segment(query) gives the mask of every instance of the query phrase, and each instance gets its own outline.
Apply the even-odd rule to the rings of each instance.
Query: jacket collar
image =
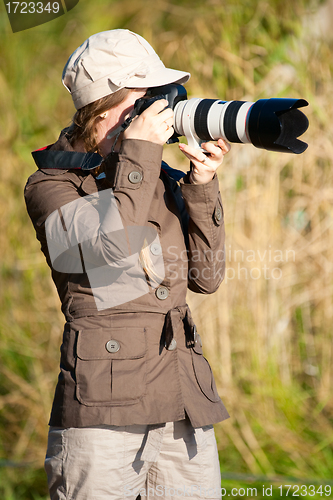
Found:
[[[102,163],[103,157],[96,153],[84,153],[75,151],[68,140],[68,133],[71,128],[66,128],[61,133],[57,142],[53,144],[32,152],[33,157],[38,169],[59,169],[64,170],[77,169],[87,171],[94,169]]]

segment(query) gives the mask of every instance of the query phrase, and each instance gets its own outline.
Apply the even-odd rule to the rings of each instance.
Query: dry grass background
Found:
[[[34,171],[30,151],[55,140],[61,128],[68,124],[72,114],[71,101],[60,82],[62,68],[69,54],[93,32],[124,26],[138,32],[152,43],[166,65],[191,71],[192,77],[187,87],[190,96],[246,100],[270,97],[303,97],[311,103],[305,110],[311,125],[304,138],[309,144],[308,150],[299,156],[266,152],[247,145],[234,145],[219,173],[225,213],[227,276],[217,293],[211,296],[189,294],[188,298],[222,397],[231,415],[229,420],[216,426],[223,475],[239,485],[244,473],[252,481],[277,479],[283,485],[289,476],[326,482],[332,480],[333,460],[332,286],[333,210],[333,191],[331,170],[333,101],[332,64],[332,2],[275,0],[227,1],[104,1],[82,1],[65,16],[46,25],[12,35],[2,7],[0,13],[1,44],[0,61],[0,154],[2,159],[0,185],[0,343],[0,467],[0,491],[2,499],[39,499],[45,496],[45,479],[41,470],[45,449],[48,417],[58,370],[59,349],[63,319],[59,311],[59,302],[24,207],[22,193],[26,178]],[[187,169],[175,146],[165,146],[165,159],[173,166]]]

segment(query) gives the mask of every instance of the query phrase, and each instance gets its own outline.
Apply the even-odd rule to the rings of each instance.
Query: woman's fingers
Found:
[[[209,142],[201,144],[201,147],[207,152],[190,147],[185,144],[180,144],[179,147],[182,151],[192,163],[192,168],[190,176],[190,182],[197,184],[203,184],[209,182],[214,176],[217,169],[223,161],[223,156],[229,152],[231,147],[229,143],[220,138],[216,144]]]
[[[217,145],[211,142],[207,142],[202,144],[201,147],[207,151],[210,155],[212,157],[223,160],[223,156],[228,152],[229,152],[231,148],[230,144],[226,141],[222,139],[218,139]]]
[[[124,133],[124,138],[129,138],[146,140],[163,145],[174,133],[173,127],[173,110],[165,107],[169,104],[167,100],[162,99],[155,102],[150,106],[141,114],[135,118],[131,124]]]

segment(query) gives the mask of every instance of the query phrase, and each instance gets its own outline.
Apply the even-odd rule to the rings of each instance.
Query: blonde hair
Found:
[[[157,285],[161,283],[163,279],[163,276],[160,276],[156,271],[153,262],[152,263],[150,248],[148,244],[147,240],[145,237],[140,253],[139,257],[140,263],[146,275],[153,284]]]

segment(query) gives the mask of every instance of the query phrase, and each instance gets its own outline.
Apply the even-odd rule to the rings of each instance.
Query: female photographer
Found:
[[[38,169],[28,180],[25,190],[27,208],[59,294],[65,319],[59,374],[50,420],[49,438],[45,466],[52,500],[100,500],[158,496],[167,499],[180,495],[195,498],[220,498],[220,473],[213,424],[229,417],[218,395],[209,364],[203,356],[201,339],[196,329],[186,302],[186,288],[198,293],[213,293],[221,283],[224,273],[224,237],[223,210],[216,171],[230,147],[223,141],[203,144],[206,154],[182,144],[178,146],[191,161],[191,171],[185,175],[162,162],[163,146],[173,134],[173,113],[165,99],[157,100],[138,116],[132,114],[136,99],[144,96],[148,88],[187,81],[190,74],[166,68],[152,48],[142,37],[126,30],[111,30],[91,36],[70,56],[63,73],[63,83],[70,92],[77,110],[72,125],[63,131],[55,144],[33,153]]]

